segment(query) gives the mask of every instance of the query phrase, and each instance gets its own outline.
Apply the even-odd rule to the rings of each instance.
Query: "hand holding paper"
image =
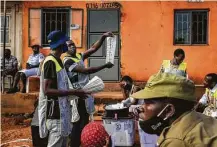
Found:
[[[115,65],[110,62],[109,62],[105,64],[106,68],[111,68]]]
[[[100,80],[100,78],[96,76],[90,80],[83,88],[84,91],[87,92],[92,93],[96,93],[102,91],[104,88],[104,84],[102,80],[101,78]]]
[[[111,62],[113,65],[114,63],[114,59],[116,47],[116,36],[112,37],[107,37],[106,40],[107,38],[106,45],[106,63]]]
[[[107,32],[103,34],[103,36],[108,37],[113,37],[115,35],[111,32]]]

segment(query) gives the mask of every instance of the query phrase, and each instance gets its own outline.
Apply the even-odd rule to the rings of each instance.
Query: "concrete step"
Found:
[[[101,92],[94,94],[93,94],[95,101],[96,104],[100,104],[115,103],[119,102],[124,99],[123,98],[123,97],[121,92],[119,91],[120,92],[115,91],[117,92]]]
[[[105,83],[107,82],[103,83],[105,84],[104,92],[116,92],[121,91],[121,89],[119,83],[120,82],[116,82],[108,83],[109,82]],[[40,82],[38,77],[30,77],[29,80],[29,92],[35,92],[39,91],[40,86],[39,88],[39,86]],[[137,85],[141,87],[144,87],[145,83],[146,82],[136,82],[136,86]],[[21,86],[22,88],[22,84],[20,84]]]
[[[121,89],[119,83],[120,82],[115,82],[117,83],[114,82],[112,83],[104,83],[105,85],[104,92],[114,92],[121,91]]]
[[[121,86],[120,88],[119,82],[114,82],[110,83],[106,82],[108,83],[105,82],[104,84],[105,84],[104,92],[116,92],[121,91]],[[145,82],[135,82],[135,86],[136,85],[142,88],[145,86]]]
[[[40,87],[40,83],[39,78],[35,77],[30,77],[29,80],[29,92],[35,92],[39,91]],[[115,82],[111,83],[105,83],[105,86],[104,91],[108,92],[110,91],[114,92],[115,91],[121,91],[121,89],[119,85],[119,82]],[[22,88],[22,84],[20,84],[21,86]]]
[[[23,113],[30,113],[34,111],[34,104],[38,97],[38,93],[29,93],[27,94],[18,92],[14,94],[1,94],[1,113],[12,113],[16,114]]]
[[[1,94],[1,112],[4,113],[13,113],[17,114],[22,113],[30,113],[34,111],[34,104],[37,99],[39,95],[39,93],[38,92],[26,93],[22,93],[18,92],[14,94]],[[99,92],[101,93],[94,94],[95,102],[97,104],[101,104],[116,103],[121,101],[122,100],[122,96],[121,92]]]
[[[34,104],[38,97],[39,93],[38,92],[26,93],[22,93],[18,92],[14,94],[1,94],[1,112],[4,113],[12,113],[16,114],[23,113],[32,113],[34,110]],[[100,114],[103,106],[103,105],[111,103],[115,103],[119,102],[123,100],[122,94],[120,91],[108,92],[110,91],[105,92],[107,91],[103,92],[97,93],[93,95],[95,99],[95,103],[97,107],[98,110],[99,108],[99,112]],[[197,86],[196,89],[196,97],[198,101],[206,90],[201,86]]]

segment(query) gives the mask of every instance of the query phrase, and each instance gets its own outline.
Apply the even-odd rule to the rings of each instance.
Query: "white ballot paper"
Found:
[[[111,62],[113,65],[114,63],[114,59],[116,47],[116,36],[112,37],[107,37],[106,40],[107,38],[106,44],[107,42],[106,47],[106,63]]]

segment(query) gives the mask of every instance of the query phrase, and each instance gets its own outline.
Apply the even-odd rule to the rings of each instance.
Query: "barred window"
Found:
[[[52,31],[56,30],[60,30],[67,35],[69,35],[70,24],[69,15],[70,9],[68,8],[45,8],[43,9],[42,10],[42,44],[43,46],[47,46],[49,45],[47,39],[48,34]]]
[[[208,32],[207,28],[208,24],[208,10],[177,10],[175,11],[174,24],[174,28],[175,26],[174,33],[174,44],[184,44],[188,45],[197,44],[207,44],[207,40]]]
[[[6,38],[5,42],[7,43],[10,43],[9,36],[9,26],[10,24],[9,23],[10,19],[9,21],[9,17],[10,16],[6,15]],[[1,17],[1,43],[3,43],[4,41],[4,25],[5,19],[4,21],[5,18],[2,14]]]

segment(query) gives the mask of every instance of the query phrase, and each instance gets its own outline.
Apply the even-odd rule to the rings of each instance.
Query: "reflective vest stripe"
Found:
[[[208,97],[210,93],[210,91],[207,87],[205,92]],[[213,95],[216,100],[217,98],[217,90],[216,90]]]
[[[50,60],[54,62],[56,67],[56,72],[59,72],[62,68],[59,64],[57,60],[52,56],[47,56],[49,57],[46,57],[44,61],[42,71],[44,68],[44,66],[46,62]]]
[[[164,68],[170,68],[170,63],[171,65],[170,60],[163,60],[163,64],[162,64]],[[182,70],[185,71],[187,66],[187,63],[183,62],[179,65],[178,70]]]
[[[77,53],[76,56],[77,58],[70,57],[70,59],[71,59],[76,63],[80,61],[81,57],[81,55]]]
[[[164,68],[169,68],[170,66],[170,60],[163,60],[163,64],[162,64]]]
[[[187,66],[187,64],[182,62],[179,66],[178,69],[181,70],[185,71]]]
[[[74,60],[73,61],[76,63],[80,61],[82,56],[78,53],[76,55],[77,58],[72,57],[68,56],[65,56],[63,60],[64,64],[68,59]]]

